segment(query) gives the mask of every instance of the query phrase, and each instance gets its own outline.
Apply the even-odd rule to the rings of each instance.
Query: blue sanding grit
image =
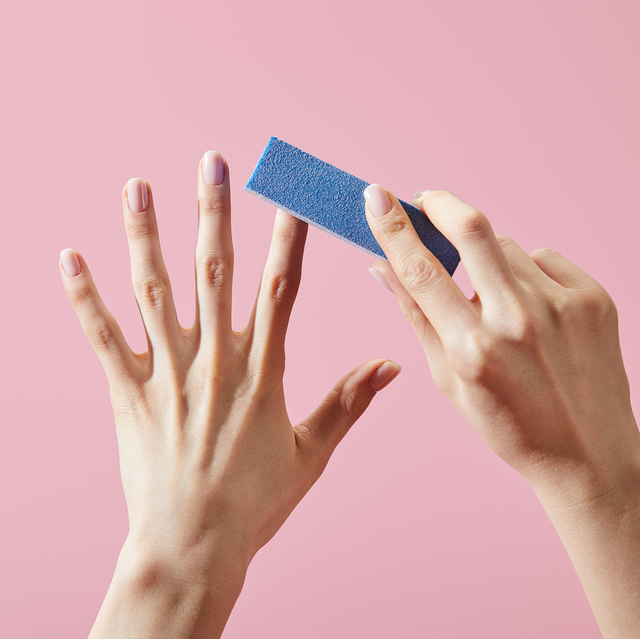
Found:
[[[246,186],[245,190],[298,218],[348,242],[380,258],[388,259],[370,230],[366,218],[363,191],[370,184],[272,136]],[[460,260],[457,250],[435,227],[421,210],[404,201],[400,201],[422,242],[443,265],[452,276]]]

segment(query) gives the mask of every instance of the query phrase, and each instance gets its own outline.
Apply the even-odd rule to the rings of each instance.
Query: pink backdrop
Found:
[[[128,527],[106,378],[68,303],[58,275],[58,252],[69,245],[84,254],[104,299],[135,350],[144,350],[144,334],[132,292],[120,201],[122,187],[129,177],[144,176],[154,189],[163,248],[182,324],[191,325],[194,314],[193,254],[196,230],[196,167],[204,150],[220,149],[231,165],[237,271],[234,293],[236,329],[246,323],[268,247],[274,210],[241,190],[270,135],[277,136],[364,179],[379,182],[406,200],[418,189],[447,188],[488,214],[497,232],[513,236],[528,251],[552,245],[603,283],[619,305],[623,349],[635,394],[640,387],[638,269],[640,144],[638,4],[637,0],[419,0],[386,3],[333,0],[311,4],[298,0],[164,3],[114,0],[105,1],[3,2],[0,8],[1,113],[0,124],[3,241],[2,383],[0,633],[9,639],[86,637],[104,596]],[[289,335],[286,385],[292,420],[306,415],[344,372],[367,358],[390,357],[405,367],[340,446],[326,472],[272,542],[256,556],[225,636],[275,638],[591,638],[600,635],[577,577],[555,533],[528,485],[485,446],[431,382],[423,353],[394,300],[368,273],[371,257],[314,229],[310,230],[302,288]]]

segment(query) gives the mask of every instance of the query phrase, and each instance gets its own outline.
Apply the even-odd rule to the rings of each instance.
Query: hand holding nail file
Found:
[[[388,259],[371,233],[366,218],[363,191],[370,184],[272,136],[246,186],[245,190],[289,213],[380,258]],[[440,261],[451,276],[460,260],[457,250],[433,225],[422,211],[404,201],[400,201],[422,242]]]

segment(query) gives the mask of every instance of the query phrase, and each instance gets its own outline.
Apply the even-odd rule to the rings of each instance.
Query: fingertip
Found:
[[[70,278],[79,275],[82,269],[77,253],[72,248],[67,248],[60,252],[59,262],[62,266],[65,275]]]
[[[147,210],[150,202],[150,188],[148,182],[142,178],[136,177],[138,178],[131,178],[127,183],[125,187],[126,199],[127,205],[130,211],[134,213],[141,213]]]
[[[389,291],[393,293],[393,290],[384,277],[381,272],[373,266],[369,267],[369,271],[376,281]]]
[[[363,193],[365,201],[365,205],[370,213],[375,217],[381,217],[392,211],[393,205],[388,193],[380,184],[372,184],[365,188]]]
[[[399,375],[402,370],[401,366],[395,362],[387,360],[373,372],[369,379],[369,385],[374,392],[378,392],[383,389],[395,379]]]
[[[213,150],[211,150],[204,153],[201,161],[202,169],[202,178],[205,184],[209,186],[219,186],[224,182],[226,175],[226,164],[224,158],[220,152]]]

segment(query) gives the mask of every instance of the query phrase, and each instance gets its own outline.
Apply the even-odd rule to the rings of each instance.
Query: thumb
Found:
[[[328,447],[329,455],[368,407],[376,393],[388,385],[401,372],[401,367],[393,361],[383,359],[370,361],[355,368],[341,378],[315,410],[295,427],[304,440],[314,447]]]

